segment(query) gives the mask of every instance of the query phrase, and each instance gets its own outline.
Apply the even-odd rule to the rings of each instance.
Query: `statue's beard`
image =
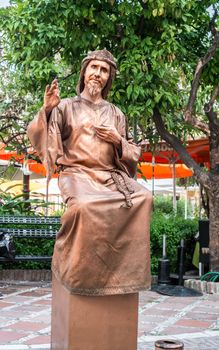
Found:
[[[100,92],[101,94],[102,88],[101,84],[91,81],[89,81],[87,85],[88,90],[91,96],[95,96],[99,94]]]

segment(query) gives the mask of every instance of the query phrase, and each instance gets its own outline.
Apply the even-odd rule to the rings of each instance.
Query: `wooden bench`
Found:
[[[22,216],[0,216],[0,233],[6,233],[10,234],[14,238],[30,238],[39,239],[37,238],[54,239],[54,241],[60,226],[60,217]],[[8,258],[4,257],[0,257],[0,263],[7,262],[26,261],[47,262],[51,262],[52,257],[47,255],[43,256],[29,255],[15,255],[15,259],[12,260]]]

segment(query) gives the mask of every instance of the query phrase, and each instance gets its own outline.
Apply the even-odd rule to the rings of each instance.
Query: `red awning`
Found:
[[[148,179],[152,178],[154,175],[154,178],[173,178],[172,166],[169,165],[173,162],[177,163],[176,164],[176,177],[185,177],[192,176],[192,171],[187,168],[182,162],[178,155],[167,143],[163,142],[158,143],[155,148],[154,156],[154,160],[155,164],[152,167],[152,154],[150,144],[146,142],[144,144],[142,141],[142,155],[140,160],[141,162],[139,168],[143,175]],[[201,139],[199,140],[192,140],[187,142],[186,147],[188,152],[194,160],[198,163],[202,163],[209,167],[210,166],[209,153],[209,143],[208,139]],[[0,144],[0,159],[7,160],[14,158],[17,162],[22,163],[24,159],[24,155],[19,155],[13,151],[9,151],[5,150],[5,146],[2,144]],[[29,170],[46,177],[46,172],[43,165],[32,160],[28,161]],[[58,175],[54,173],[53,177],[57,177]],[[137,177],[142,177],[139,173]]]
[[[202,163],[209,167],[210,162],[209,151],[209,141],[205,138],[206,139],[191,140],[186,143],[186,150],[194,160],[198,163]],[[174,151],[172,147],[165,142],[159,142],[155,147],[154,155],[154,159],[155,163],[164,163],[162,164],[171,163],[173,161],[177,163],[182,163],[182,162],[178,154]],[[144,144],[143,141],[141,145],[142,151],[141,161],[146,162],[152,162],[152,152],[150,144],[146,142]]]

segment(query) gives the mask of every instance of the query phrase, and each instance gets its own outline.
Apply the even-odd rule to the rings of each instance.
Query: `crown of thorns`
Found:
[[[104,61],[111,65],[112,66],[116,69],[117,69],[117,66],[115,58],[113,56],[108,50],[104,49],[105,50],[98,50],[90,52],[87,55],[82,61],[82,66],[86,61],[95,60],[99,60]]]

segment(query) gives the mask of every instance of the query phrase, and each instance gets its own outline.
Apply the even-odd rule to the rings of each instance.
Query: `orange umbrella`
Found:
[[[10,160],[11,158],[15,158],[16,160],[19,159],[23,158],[25,156],[19,155],[18,155],[16,151],[11,151],[6,149],[4,144],[2,143],[0,143],[0,159],[5,160]]]
[[[152,154],[149,143],[142,143],[142,156],[140,160],[142,161],[139,167],[141,173],[148,179],[155,178],[159,179],[164,178],[172,178],[173,176],[172,166],[168,163],[173,159],[176,164],[176,177],[188,177],[193,175],[192,171],[188,169],[185,165],[183,165],[178,155],[166,142],[161,142],[156,145],[155,149],[154,158],[155,163],[156,164],[152,165]],[[187,150],[194,160],[195,160],[199,163],[206,163],[209,167],[209,144],[208,139],[202,139],[198,140],[194,140],[188,141],[186,146]],[[17,155],[17,153],[13,151],[7,151],[4,144],[0,144],[0,159],[8,160],[12,158],[15,158],[17,162],[23,163],[24,159],[24,155]],[[46,172],[43,165],[32,160],[28,160],[29,170],[35,173],[40,174],[43,176],[46,176]],[[53,177],[57,177],[59,175],[54,173]],[[139,173],[137,177],[142,177]]]
[[[4,144],[0,142],[0,159],[8,161],[13,160],[17,163],[19,163],[23,164],[25,157],[25,155],[23,154],[19,154],[15,151],[7,150]]]
[[[171,178],[173,177],[173,170],[171,165],[167,164],[156,164],[153,170],[153,167],[151,163],[141,163],[138,167],[139,170],[140,168],[140,174],[138,171],[138,175],[139,179],[143,174],[147,179],[151,179],[154,175],[154,178],[158,179]],[[179,178],[184,177],[188,177],[193,175],[192,171],[189,169],[183,164],[176,164],[176,177]],[[44,166],[41,164],[34,162],[28,163],[29,169],[29,170],[38,174],[41,174],[42,176],[46,176],[46,172]],[[58,173],[54,173],[52,177],[58,177]]]
[[[150,163],[143,163],[143,162],[138,166],[139,172],[137,173],[137,177],[141,179],[142,175],[147,179],[151,179],[153,178],[158,179],[173,178],[173,166],[168,164],[155,164],[155,166],[154,166]],[[176,178],[189,177],[193,175],[193,172],[187,167],[183,164],[176,164],[175,167],[175,172],[176,170],[175,176]]]
[[[46,176],[46,171],[44,165],[40,163],[35,162],[31,160],[32,161],[28,161],[28,164],[29,170],[35,173],[39,174],[43,176]],[[56,173],[52,175],[54,176],[52,177],[58,177],[58,174]]]

